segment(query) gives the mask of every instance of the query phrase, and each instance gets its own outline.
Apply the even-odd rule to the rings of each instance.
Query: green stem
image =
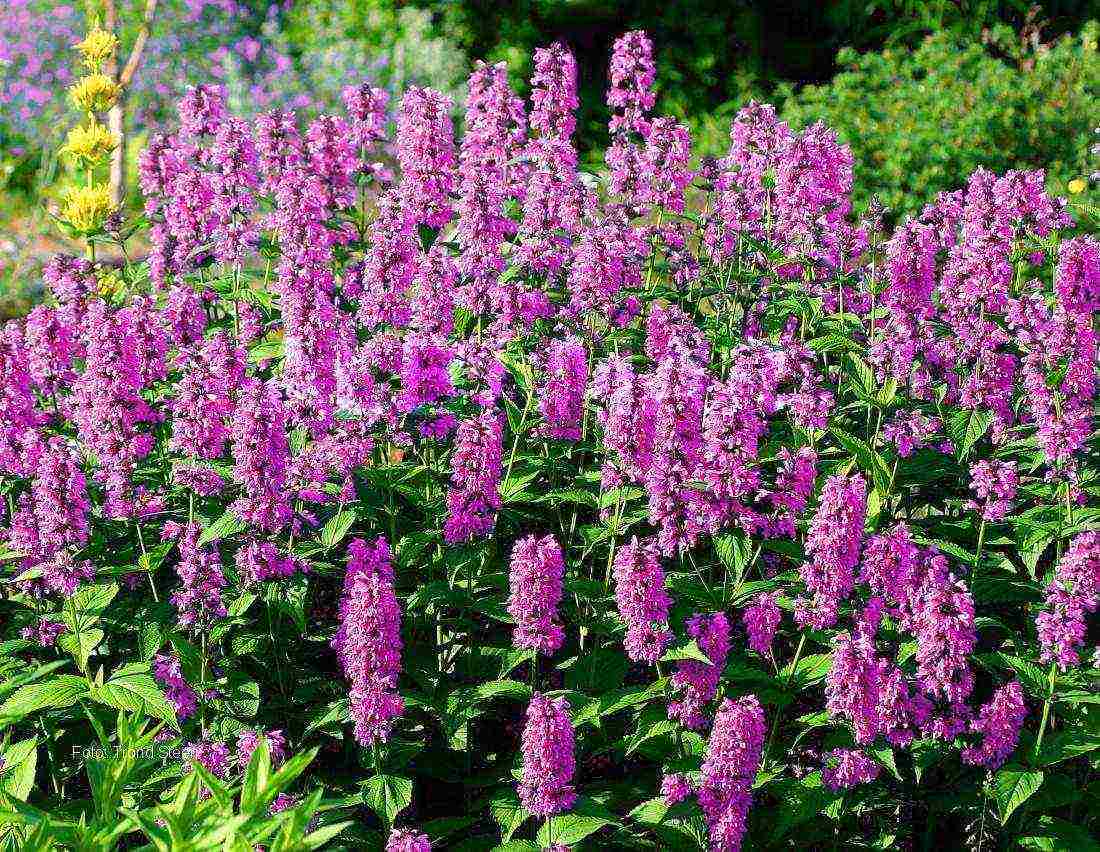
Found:
[[[1050,709],[1054,692],[1057,669],[1057,662],[1051,664],[1048,679],[1048,695],[1044,703],[1039,731],[1034,748],[1034,757],[1037,758],[1040,752],[1041,746],[1049,719]]]

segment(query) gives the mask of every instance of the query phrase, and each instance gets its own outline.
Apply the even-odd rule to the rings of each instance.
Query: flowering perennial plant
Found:
[[[219,85],[196,87],[180,102],[178,130],[151,140],[140,158],[148,259],[109,269],[93,247],[126,243],[131,229],[89,218],[87,257],[55,259],[46,270],[49,301],[0,334],[0,484],[6,497],[0,551],[0,756],[0,821],[20,848],[46,836],[62,848],[126,849],[189,830],[193,848],[517,849],[733,849],[875,845],[1085,848],[1096,829],[1097,602],[1100,597],[1100,449],[1095,422],[1100,315],[1100,249],[1090,212],[1044,194],[1041,172],[976,173],[889,233],[879,209],[860,219],[851,210],[853,156],[824,125],[793,130],[766,105],[749,103],[732,118],[728,156],[696,164],[678,118],[654,114],[654,52],[645,33],[631,32],[613,46],[607,168],[588,175],[573,145],[579,69],[563,44],[536,51],[529,103],[510,89],[505,66],[477,64],[457,127],[448,95],[415,86],[396,99],[393,129],[384,92],[348,79],[343,109],[305,122],[290,111],[235,115]],[[86,160],[108,147],[89,116],[68,147]],[[111,763],[68,760],[69,745],[112,749]],[[163,747],[165,761],[133,760],[130,748]],[[95,107],[109,93],[88,83],[77,98]],[[82,47],[93,66],[107,46],[98,34]]]

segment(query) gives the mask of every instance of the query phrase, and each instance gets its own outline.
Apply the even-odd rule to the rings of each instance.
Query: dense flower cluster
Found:
[[[707,821],[711,849],[717,852],[739,852],[745,831],[747,815],[752,803],[752,788],[763,752],[765,733],[765,718],[760,704],[755,696],[750,695],[735,701],[726,698],[716,715],[702,766],[702,779],[698,792],[699,802]]]
[[[1096,610],[1100,596],[1100,532],[1092,531],[1079,534],[1057,565],[1052,579],[1046,589],[1046,598],[1043,611],[1037,616],[1036,623],[1043,662],[1055,662],[1064,669],[1077,664],[1079,660],[1078,648],[1083,644],[1085,636],[1085,616]]]
[[[564,563],[560,546],[552,535],[539,538],[532,535],[517,541],[513,547],[510,566],[510,593],[508,609],[516,624],[513,639],[514,646],[550,656],[560,647],[564,639],[564,631],[557,619],[557,608],[561,600]]]
[[[332,641],[350,686],[350,712],[355,724],[355,737],[364,745],[387,740],[395,720],[403,712],[404,703],[396,689],[401,663],[400,610],[394,592],[389,548],[385,539],[379,538],[373,545],[358,538],[349,545],[349,557],[340,606],[340,625]]]
[[[548,816],[570,809],[577,798],[572,782],[575,767],[574,750],[574,732],[569,716],[569,704],[562,698],[551,698],[542,694],[534,694],[528,707],[522,742],[523,769],[518,788],[519,799],[527,810],[537,816]]]
[[[615,593],[619,614],[626,626],[624,647],[631,660],[654,663],[662,656],[672,636],[667,625],[670,600],[665,587],[665,575],[651,542],[641,543],[634,539],[616,554],[613,568],[615,584]]]

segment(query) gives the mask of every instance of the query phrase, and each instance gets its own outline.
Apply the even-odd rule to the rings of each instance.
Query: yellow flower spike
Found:
[[[99,295],[105,298],[109,298],[121,293],[124,287],[124,283],[120,275],[115,270],[109,270],[104,272],[99,275],[97,283],[98,284],[97,291]]]
[[[1069,181],[1067,187],[1068,191],[1072,194],[1075,195],[1079,194],[1085,190],[1087,186],[1087,184],[1085,180],[1081,178],[1076,178]]]
[[[94,72],[100,71],[104,63],[114,52],[118,44],[118,39],[113,33],[103,29],[94,24],[83,40],[74,46],[82,55],[85,66],[90,70]]]
[[[73,103],[80,109],[86,112],[93,113],[105,111],[111,108],[117,101],[120,89],[118,85],[104,74],[92,74],[81,78],[68,90]]]
[[[94,184],[90,186],[74,186],[65,190],[59,218],[71,227],[74,232],[84,235],[91,235],[100,230],[104,221],[114,208],[111,200],[109,186],[105,184]]]
[[[88,168],[104,161],[116,147],[117,143],[114,137],[104,126],[94,121],[87,126],[79,125],[69,130],[66,145],[60,150]]]

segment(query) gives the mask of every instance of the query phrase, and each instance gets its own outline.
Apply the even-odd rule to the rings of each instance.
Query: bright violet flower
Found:
[[[499,414],[487,410],[475,418],[462,422],[457,430],[452,466],[451,486],[448,495],[448,516],[444,531],[444,539],[449,543],[463,542],[489,533],[495,527],[496,513],[500,507],[499,485],[502,472],[502,419]]]
[[[990,769],[998,769],[1016,748],[1022,726],[1027,714],[1022,688],[1018,681],[1013,681],[996,690],[991,700],[980,709],[977,719],[970,721],[971,732],[982,735],[982,744],[964,749],[962,756],[963,762],[984,766]]]
[[[173,654],[158,654],[153,660],[151,666],[153,676],[162,687],[169,702],[173,705],[177,718],[182,721],[192,716],[197,711],[198,696],[185,679],[182,673],[181,660]]]
[[[247,768],[255,751],[261,740],[266,741],[268,748],[272,768],[277,768],[286,758],[286,740],[281,730],[272,730],[268,731],[247,729],[238,734],[236,758],[238,767],[243,770]]]
[[[754,598],[751,606],[745,609],[742,619],[748,635],[748,644],[749,648],[764,656],[770,656],[773,642],[782,614],[773,594],[762,593]]]
[[[687,632],[696,642],[702,652],[711,660],[710,664],[695,660],[681,660],[671,678],[672,689],[677,693],[677,698],[669,704],[669,718],[678,719],[689,729],[700,730],[705,727],[707,720],[702,711],[707,703],[715,697],[721,673],[725,665],[730,645],[728,620],[722,612],[710,615],[696,614],[687,621]]]
[[[755,696],[749,695],[735,701],[726,699],[718,710],[706,749],[698,798],[707,823],[711,849],[717,852],[739,852],[745,831],[747,816],[752,804],[752,788],[761,759],[766,731],[763,709]]]
[[[661,785],[661,794],[666,804],[671,807],[688,798],[694,793],[694,787],[689,777],[683,774],[670,774],[663,777]]]
[[[1097,609],[1100,592],[1100,531],[1078,533],[1057,565],[1053,578],[1047,587],[1044,608],[1035,619],[1043,662],[1057,662],[1063,671],[1079,663],[1078,650],[1084,643],[1086,629],[1085,617]]]
[[[665,587],[665,575],[652,542],[639,543],[636,537],[617,551],[614,564],[615,593],[619,614],[626,626],[624,647],[631,660],[653,664],[663,655],[672,637],[668,624],[670,600]]]
[[[397,122],[397,155],[401,168],[400,197],[407,214],[413,222],[440,229],[453,215],[450,199],[456,187],[456,161],[453,124],[450,116],[452,103],[448,97],[432,89],[411,87],[405,92]]]
[[[529,649],[551,656],[564,642],[564,630],[557,620],[557,608],[561,600],[564,565],[561,548],[551,534],[540,539],[532,535],[517,541],[513,547],[510,565],[510,595],[507,608],[516,623],[512,643],[519,649]]]
[[[551,341],[546,359],[545,378],[539,394],[539,410],[545,420],[544,431],[548,437],[575,441],[581,438],[584,396],[588,381],[588,359],[584,344],[576,336]]]
[[[983,519],[987,521],[998,521],[1010,513],[1017,490],[1018,481],[1015,462],[1001,462],[989,460],[981,460],[971,467],[971,481],[970,488],[978,499],[967,504],[972,508],[980,512]]]
[[[401,670],[401,614],[394,590],[389,546],[383,537],[372,545],[361,539],[354,539],[348,546],[349,558],[340,605],[340,623],[332,642],[350,687],[350,712],[355,724],[355,738],[364,746],[387,741],[394,723],[404,710],[403,700],[397,692],[397,680]]]
[[[861,751],[848,749],[834,749],[825,756],[825,764],[822,769],[822,780],[826,787],[834,791],[851,788],[860,784],[869,783],[877,778],[881,770],[878,763]]]
[[[428,836],[417,832],[412,829],[395,829],[391,833],[387,841],[385,852],[431,852],[431,846]]]
[[[163,537],[167,540],[176,540],[179,551],[179,561],[176,569],[183,586],[172,595],[172,602],[177,610],[180,627],[199,631],[209,628],[216,619],[224,617],[227,613],[222,597],[226,582],[216,544],[199,546],[198,542],[202,529],[194,522],[183,525],[173,522],[164,525]]]
[[[819,630],[836,624],[839,604],[849,596],[854,584],[853,570],[859,562],[866,512],[866,483],[858,473],[849,477],[836,475],[826,482],[818,509],[811,524],[806,546],[807,560],[799,569],[811,598],[800,601],[795,620]]]
[[[519,798],[524,808],[537,817],[544,817],[570,810],[578,797],[572,783],[575,766],[574,755],[574,733],[569,714],[569,703],[563,698],[552,698],[535,692],[528,707],[522,739],[523,768],[518,787]]]

